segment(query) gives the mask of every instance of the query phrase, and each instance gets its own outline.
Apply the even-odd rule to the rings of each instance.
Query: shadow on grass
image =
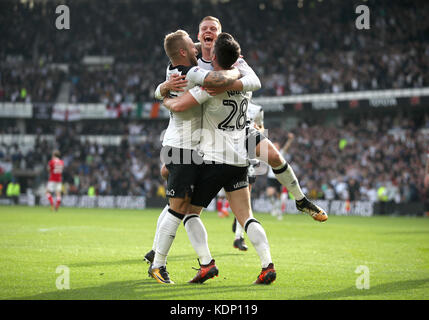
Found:
[[[146,280],[141,280],[117,282],[112,282],[102,286],[65,290],[59,290],[28,296],[10,298],[10,300],[119,300],[123,299],[128,300],[159,300],[190,299],[192,300],[211,299],[216,295],[215,299],[234,299],[235,293],[239,291],[248,290],[252,287],[257,289],[265,290],[264,286],[256,288],[251,285],[242,285],[238,286],[224,285],[213,285],[213,283],[197,284],[182,284],[166,285],[160,284],[151,278]]]
[[[358,290],[355,286],[345,289],[338,291],[322,293],[314,294],[306,296],[295,298],[295,300],[319,300],[340,299],[357,297],[362,298],[373,296],[382,296],[394,292],[400,291],[411,290],[429,283],[429,278],[424,279],[400,281],[382,284],[374,286],[370,286],[370,289],[366,289]],[[429,297],[425,297],[426,300]]]
[[[75,263],[67,264],[67,266],[72,267],[91,267],[102,266],[123,265],[127,265],[142,264],[143,266],[147,266],[147,262],[143,260],[143,254],[142,257],[137,259],[116,260],[112,261],[99,261],[89,262]],[[183,261],[185,260],[194,261],[198,260],[196,254],[188,254],[186,255],[173,255],[168,257],[168,261]],[[237,253],[229,253],[215,254],[215,258],[221,257],[232,256],[236,256],[242,254],[237,251]]]

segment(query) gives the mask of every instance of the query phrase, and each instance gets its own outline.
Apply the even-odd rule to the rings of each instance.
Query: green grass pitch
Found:
[[[219,276],[201,285],[187,283],[197,272],[191,268],[199,266],[183,226],[180,227],[170,252],[167,268],[175,285],[160,285],[147,276],[147,264],[141,259],[151,247],[159,209],[136,210],[90,209],[61,208],[58,212],[52,212],[46,207],[0,207],[0,299],[154,299],[158,300],[177,299],[206,300],[233,299],[241,300],[332,299],[429,299],[429,219],[406,217],[348,217],[331,215],[327,223],[321,224],[304,215],[286,215],[281,222],[268,214],[254,214],[266,230],[270,243],[272,256],[277,272],[277,280],[269,286],[251,285],[260,271],[259,259],[246,235],[246,241],[250,249],[245,253],[233,248],[232,218],[218,218],[216,213],[204,212],[202,217],[208,232],[210,249],[220,271]],[[355,272],[358,266],[367,266],[369,273],[369,289],[357,289],[355,280],[362,275]],[[68,266],[70,289],[59,290],[56,286],[58,277],[64,276],[64,272],[56,273],[58,266]]]

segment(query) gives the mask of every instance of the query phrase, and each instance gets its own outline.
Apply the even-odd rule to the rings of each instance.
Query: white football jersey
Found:
[[[196,150],[200,140],[200,132],[202,120],[202,106],[198,106],[183,112],[174,112],[170,111],[170,117],[169,124],[163,138],[163,146],[169,146],[184,149],[189,149]],[[198,67],[193,67],[179,66],[173,67],[170,63],[167,68],[166,75],[167,80],[174,74],[186,75],[186,79],[188,82],[183,92],[170,92],[170,97],[176,97],[181,95],[188,90],[199,103],[206,95],[201,91],[196,86],[203,83],[204,79],[209,71],[203,69]]]
[[[213,65],[212,67],[211,61],[205,61],[200,53],[198,56],[197,62],[198,60],[198,66],[206,70],[213,70]]]
[[[253,92],[238,92],[230,91],[213,97],[206,95],[207,102],[203,104],[203,121],[201,139],[199,149],[203,153],[203,159],[237,166],[249,166],[246,147],[246,135],[247,115],[248,105]],[[240,72],[244,76],[256,76],[253,71],[241,57],[234,65]],[[201,55],[198,58],[198,66],[210,70],[214,70],[211,62],[204,60]]]
[[[245,144],[246,138],[246,132],[247,110],[249,100],[251,96],[249,92],[243,92],[229,91],[213,97],[208,96],[207,100],[203,105],[203,120],[200,145],[199,149],[203,154],[203,159],[236,166],[248,166],[248,161],[247,152]]]

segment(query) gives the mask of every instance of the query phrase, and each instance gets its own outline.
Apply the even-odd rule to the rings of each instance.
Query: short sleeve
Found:
[[[204,84],[204,80],[210,71],[208,70],[203,69],[197,66],[195,66],[188,71],[186,75],[186,80],[194,82],[195,84],[202,85]]]

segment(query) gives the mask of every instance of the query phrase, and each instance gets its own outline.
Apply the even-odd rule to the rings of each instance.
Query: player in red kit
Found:
[[[57,150],[55,150],[52,155],[52,159],[49,162],[47,167],[50,173],[46,191],[46,194],[51,206],[51,210],[57,211],[61,203],[62,174],[64,167],[64,162],[60,158],[60,152]],[[55,193],[56,197],[55,206],[54,201],[52,194]]]

